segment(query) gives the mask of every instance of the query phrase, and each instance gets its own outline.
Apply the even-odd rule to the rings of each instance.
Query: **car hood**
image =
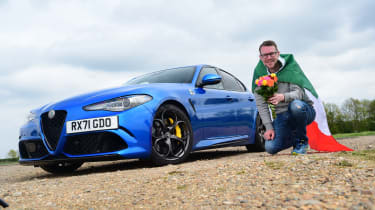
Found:
[[[153,84],[135,85],[126,85],[92,92],[83,94],[60,101],[55,103],[51,103],[44,106],[41,110],[58,109],[64,109],[65,107],[78,106],[83,106],[102,101],[122,96],[136,94],[148,94],[152,96],[154,92],[159,91],[169,91],[182,88],[186,89],[192,85],[190,84],[184,84],[162,83],[164,84],[158,83]]]

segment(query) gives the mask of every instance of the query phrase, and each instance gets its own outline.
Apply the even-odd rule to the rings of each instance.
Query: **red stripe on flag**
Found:
[[[333,137],[334,136],[328,136],[323,133],[319,130],[318,125],[316,121],[314,121],[309,125],[307,127],[307,135],[309,139],[308,141],[311,148],[312,149],[319,151],[333,152],[344,151],[353,151],[353,149],[351,149],[337,142]]]

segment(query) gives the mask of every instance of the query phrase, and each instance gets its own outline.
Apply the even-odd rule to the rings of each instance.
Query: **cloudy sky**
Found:
[[[323,101],[341,105],[344,100],[351,97],[359,99],[375,99],[375,72],[373,67],[375,47],[375,1],[371,0],[366,1],[288,0],[284,1],[274,0],[257,1],[237,0],[232,1],[220,0],[191,0],[187,1],[155,0],[144,1],[130,0],[66,0],[62,1],[54,0],[0,0],[0,134],[0,158],[6,156],[9,150],[13,149],[17,150],[19,129],[25,121],[29,110],[50,102],[93,90],[121,85],[132,77],[143,73],[168,68],[196,64],[211,64],[222,68],[234,74],[249,87],[254,67],[258,61],[258,46],[263,40],[272,39],[278,43],[281,53],[293,53]]]

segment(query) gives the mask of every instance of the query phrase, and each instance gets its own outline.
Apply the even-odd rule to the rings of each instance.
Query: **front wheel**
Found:
[[[247,150],[250,152],[261,152],[265,151],[265,140],[263,136],[266,130],[258,113],[256,120],[255,140],[254,144],[246,145]]]
[[[152,150],[151,159],[153,163],[157,165],[176,164],[181,162],[185,160],[191,152],[193,139],[193,134],[189,118],[187,116],[181,109],[174,105],[168,104],[160,107],[155,116],[153,121],[152,132]]]
[[[57,174],[61,174],[70,173],[74,171],[80,167],[83,163],[81,162],[71,163],[66,162],[62,163],[54,164],[42,165],[40,166],[42,169],[50,173]]]

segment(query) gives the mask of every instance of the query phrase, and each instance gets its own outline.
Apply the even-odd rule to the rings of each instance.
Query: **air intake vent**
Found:
[[[49,116],[48,117],[48,112],[42,114],[41,119],[42,125],[42,129],[47,142],[49,147],[51,150],[55,150],[57,146],[65,120],[67,113],[66,111],[61,110],[57,110],[54,115],[53,117]]]
[[[19,150],[20,154],[23,159],[31,159],[40,158],[48,154],[48,153],[41,139],[37,140],[31,140],[23,141],[19,142]]]
[[[103,132],[101,133],[93,133],[70,136],[67,138],[67,142],[65,143],[64,152],[73,155],[79,155],[90,154],[103,153],[112,152],[124,149],[128,147],[124,140],[117,135],[109,132]]]

